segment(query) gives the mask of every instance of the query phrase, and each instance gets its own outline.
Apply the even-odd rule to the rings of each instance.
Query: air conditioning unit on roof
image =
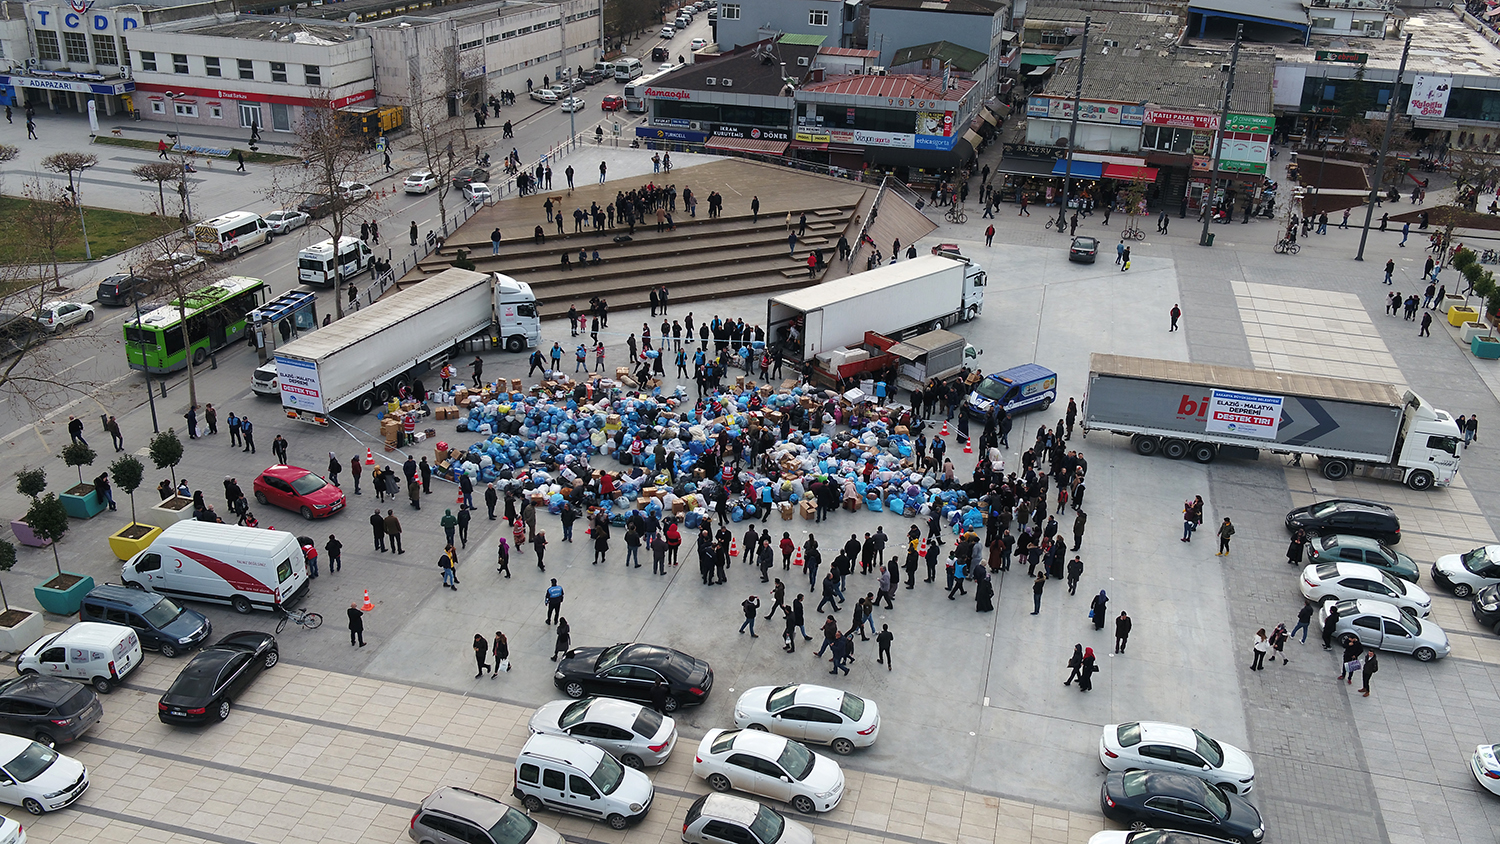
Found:
[[[807,56],[798,57],[798,65],[804,67],[809,66],[809,60]]]
[[[732,87],[732,79],[728,78],[723,78],[719,81],[722,87]]]
[[[705,80],[706,85],[711,86],[715,86],[719,83],[716,77],[707,77]]]

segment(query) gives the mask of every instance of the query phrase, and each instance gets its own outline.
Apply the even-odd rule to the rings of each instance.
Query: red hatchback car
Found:
[[[601,98],[600,104],[601,110],[608,111],[618,111],[624,107],[624,100],[622,96],[616,95],[608,95]]]
[[[311,471],[298,467],[274,464],[254,479],[253,488],[255,497],[261,505],[270,504],[292,511],[298,512],[306,519],[324,518],[342,509],[345,504],[345,497],[342,491]]]

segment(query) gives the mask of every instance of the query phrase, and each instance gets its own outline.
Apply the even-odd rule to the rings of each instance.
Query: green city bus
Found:
[[[247,326],[246,314],[264,303],[267,286],[261,279],[233,276],[221,280],[189,294],[181,304],[186,306],[187,324],[184,332],[179,303],[175,300],[143,315],[139,321],[127,321],[123,328],[127,360],[130,368],[161,374],[185,368],[190,354],[195,365],[203,364],[211,354],[243,336]]]

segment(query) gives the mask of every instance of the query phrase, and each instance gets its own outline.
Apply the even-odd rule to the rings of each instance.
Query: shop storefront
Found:
[[[85,112],[90,102],[95,103],[96,114],[111,115],[130,112],[131,106],[131,94],[136,89],[133,81],[118,78],[107,79],[103,75],[92,73],[52,72],[37,69],[27,74],[0,75],[0,98],[5,105],[21,108],[29,104],[42,110]]]

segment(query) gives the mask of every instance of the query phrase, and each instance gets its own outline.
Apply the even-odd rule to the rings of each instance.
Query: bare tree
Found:
[[[98,157],[92,154],[68,151],[55,153],[44,158],[41,163],[43,168],[54,173],[66,173],[68,180],[67,196],[76,201],[77,193],[74,174],[79,174],[98,163]]]
[[[139,165],[131,169],[131,173],[142,181],[156,183],[158,187],[158,213],[162,218],[166,218],[164,191],[164,186],[167,182],[181,180],[183,173],[183,166],[176,162],[165,162],[157,161]]]
[[[167,304],[177,309],[184,348],[191,349],[192,344],[187,315],[187,301],[191,294],[208,284],[211,279],[210,265],[203,263],[185,265],[172,260],[172,254],[182,252],[192,253],[196,247],[191,241],[183,239],[183,232],[173,231],[150,240],[142,246],[140,257],[146,263],[144,273],[156,283],[156,290],[172,297]],[[190,406],[197,406],[193,353],[189,352],[186,359],[186,367]]]
[[[42,184],[39,180],[30,180],[23,185],[22,196],[31,201],[23,220],[16,221],[15,233],[19,238],[19,246],[26,257],[24,264],[37,266],[37,275],[45,284],[55,288],[59,284],[60,274],[58,251],[79,232],[79,218],[70,204],[72,198],[61,189]]]

